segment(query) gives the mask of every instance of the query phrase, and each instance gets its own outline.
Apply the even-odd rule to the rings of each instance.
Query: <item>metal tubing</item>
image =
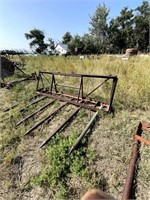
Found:
[[[16,127],[23,123],[32,117],[46,108],[54,103],[56,100],[52,100],[54,101],[50,102],[36,111],[30,115],[29,115],[25,118],[16,124]]]
[[[65,76],[80,77],[83,76],[84,77],[99,78],[106,78],[113,79],[117,77],[118,76],[110,76],[112,75],[108,76],[100,75],[95,75],[81,74],[66,73],[58,72],[40,72],[42,75],[42,73],[45,74],[51,74],[52,76],[52,74],[56,75]]]
[[[109,80],[108,77],[105,81],[100,84],[94,89],[89,93],[85,96],[88,97],[90,95],[100,87],[107,81]]]
[[[40,147],[41,148],[47,144],[48,144],[48,143],[52,138],[53,137],[59,132],[64,130],[68,124],[79,111],[81,107],[76,110],[75,111],[70,117],[69,115],[69,118],[65,120],[65,122],[59,126],[56,130],[48,139],[44,141]]]
[[[79,106],[85,108],[86,108],[93,111],[97,111],[101,112],[102,110],[98,108],[86,105],[86,104],[73,101],[62,97],[56,96],[46,93],[40,92],[36,92],[39,94],[43,95],[48,96],[55,99],[69,103],[73,105]],[[107,108],[105,109],[104,110],[104,111],[108,112]]]
[[[33,102],[25,107],[19,110],[19,112],[23,112],[28,109],[27,108],[32,105],[36,104],[37,103],[43,100],[46,99],[46,97],[42,97],[41,99],[39,99],[36,101]],[[48,98],[48,97],[47,98]]]
[[[51,81],[50,90],[50,94],[53,95],[54,95],[56,91],[57,94],[58,92],[56,86],[71,87],[69,88],[79,89],[78,92],[77,97],[77,101],[84,99],[85,99],[91,94],[94,92],[108,80],[110,79],[113,80],[112,87],[110,95],[109,103],[105,103],[106,106],[107,104],[107,109],[103,109],[108,112],[112,112],[113,111],[112,106],[112,104],[116,87],[117,81],[118,80],[117,76],[113,76],[109,75],[108,76],[98,75],[78,74],[74,74],[57,72],[40,72],[40,76],[45,75],[43,74],[48,74],[52,76]],[[105,79],[104,82],[103,82],[95,88],[89,93],[84,97],[83,94],[84,93],[83,88],[83,78],[86,78],[84,77],[93,78],[101,78]],[[79,88],[72,86],[60,84],[55,83],[55,75],[63,76],[67,76],[76,77],[80,78],[80,84]],[[91,109],[91,107],[89,108],[86,106],[87,109],[89,109],[93,110],[98,111],[97,108]],[[81,106],[73,103],[72,104],[79,106]],[[86,107],[83,104],[82,104],[82,107]],[[70,104],[71,102],[68,100],[68,101]],[[39,89],[36,90],[39,91]],[[43,91],[46,92],[46,91],[47,90]],[[55,90],[55,92],[53,91]],[[63,96],[63,93],[62,94]]]
[[[109,112],[111,112],[112,108],[112,104],[115,92],[118,79],[116,76],[113,80],[113,85],[112,86],[110,98],[109,107]]]
[[[24,136],[30,133],[37,128],[42,124],[58,113],[61,109],[67,105],[67,103],[64,104],[56,110],[46,117],[30,128],[24,135]]]
[[[80,94],[81,96],[81,100],[83,97],[83,77],[81,75],[80,85],[78,95],[78,102],[80,98]]]
[[[99,112],[96,112],[93,116],[88,124],[78,138],[71,148],[69,152],[70,155],[77,147],[80,142],[87,132],[91,127],[93,124],[93,123],[98,115]]]
[[[66,87],[75,89],[79,89],[79,87],[71,86],[70,85],[58,84],[57,83],[54,85],[59,86]]]
[[[133,155],[131,160],[130,163],[128,171],[126,181],[124,186],[123,197],[122,195],[122,200],[126,200],[132,198],[130,197],[132,188],[133,182],[135,171],[135,166],[138,158],[139,146],[140,142],[135,138],[133,146],[133,152],[132,156]],[[136,130],[136,134],[140,136],[141,136],[142,132],[142,124],[140,121],[139,123]]]
[[[52,75],[51,86],[50,90],[50,94],[52,94],[53,87],[54,79],[54,75]]]

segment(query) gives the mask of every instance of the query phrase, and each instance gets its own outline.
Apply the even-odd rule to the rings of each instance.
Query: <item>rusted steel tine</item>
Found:
[[[35,101],[23,108],[18,111],[21,112],[22,112],[28,109],[28,107],[37,103],[49,97],[42,97],[42,98]]]
[[[33,113],[30,115],[29,115],[25,118],[16,124],[16,127],[23,123],[32,117],[46,108],[54,103],[56,100],[54,100],[50,102],[44,106],[37,110]]]
[[[18,106],[20,104],[18,103],[16,104],[14,104],[14,105],[10,107],[5,109],[5,110],[2,111],[5,112],[6,112]],[[35,95],[26,100],[24,100],[26,101],[24,102],[29,101],[37,97],[38,96],[40,95],[38,94]]]
[[[131,160],[130,163],[125,184],[124,186],[123,197],[122,195],[122,200],[126,200],[131,198],[130,194],[131,196],[131,194],[133,182],[135,172],[135,168],[139,153],[138,154],[139,150],[139,146],[140,142],[135,138],[133,145],[134,145],[133,148],[133,152],[132,156],[133,155]],[[140,121],[139,123],[136,130],[136,134],[140,136],[141,136],[142,132],[142,124]]]
[[[56,110],[46,117],[30,128],[24,135],[26,135],[30,133],[37,128],[42,124],[58,113],[61,109],[67,105],[69,103],[66,103],[64,104]]]
[[[19,105],[19,103],[15,104],[10,107],[3,110],[3,112],[6,112],[12,109],[13,109]]]
[[[88,97],[90,95],[100,87],[106,82],[110,79],[108,78],[105,80],[95,88],[89,93],[85,96]]]
[[[48,143],[52,138],[53,137],[59,132],[64,130],[64,129],[73,118],[79,111],[81,107],[79,107],[79,108],[74,111],[76,112],[73,112],[71,116],[68,116],[70,117],[66,119],[64,123],[59,126],[56,130],[48,139],[44,141],[40,147],[41,148],[47,144],[48,144]]]
[[[82,139],[87,132],[91,127],[93,124],[93,123],[98,115],[99,112],[97,111],[93,116],[88,124],[78,138],[71,148],[69,152],[70,155],[74,150],[75,150]]]

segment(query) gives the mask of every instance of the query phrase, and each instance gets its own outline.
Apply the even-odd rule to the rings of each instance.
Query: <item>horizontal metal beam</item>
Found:
[[[56,72],[45,72],[41,71],[38,73],[45,74],[58,75],[63,76],[67,76],[78,77],[82,77],[80,76],[84,77],[88,77],[91,78],[89,77],[94,78],[103,78],[116,79],[117,77],[118,76],[114,76],[108,75],[109,76],[101,75],[95,75],[81,74],[68,73]]]
[[[58,86],[70,88],[76,89],[80,89],[81,88],[73,86],[61,84],[56,83],[55,85]]]
[[[51,98],[66,102],[71,104],[77,106],[89,109],[89,110],[101,112],[102,110],[101,109],[91,106],[87,105],[83,103],[76,102],[72,100],[61,97],[60,96],[52,95],[48,93],[42,92],[38,92],[37,90],[37,94],[38,94],[51,97]],[[106,112],[107,112],[107,108],[106,109],[102,109]]]

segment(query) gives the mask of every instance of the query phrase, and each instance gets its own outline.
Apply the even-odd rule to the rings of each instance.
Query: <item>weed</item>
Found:
[[[32,179],[31,183],[37,185],[47,185],[52,190],[53,194],[55,197],[64,198],[68,195],[68,189],[67,182],[70,176],[70,174],[73,174],[83,178],[88,179],[90,171],[90,164],[94,162],[95,157],[94,152],[84,147],[80,148],[80,151],[76,151],[70,155],[69,156],[69,151],[70,147],[75,141],[75,139],[79,133],[76,131],[69,137],[65,137],[61,134],[59,135],[51,141],[49,146],[46,152],[47,161],[47,165],[45,165],[49,167],[44,168],[39,176],[33,179]]]

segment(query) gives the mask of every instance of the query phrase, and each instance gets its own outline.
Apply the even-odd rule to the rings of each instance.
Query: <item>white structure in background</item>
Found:
[[[66,55],[68,52],[68,46],[65,44],[58,43],[55,48],[55,51],[58,52],[59,55]]]

